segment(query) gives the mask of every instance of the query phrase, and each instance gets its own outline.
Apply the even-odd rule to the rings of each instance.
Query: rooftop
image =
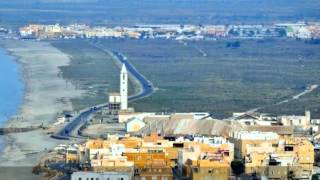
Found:
[[[293,133],[293,127],[289,126],[272,125],[270,126],[252,125],[254,126],[245,126],[245,129],[249,132],[253,131],[268,132],[274,132],[280,135],[292,135]]]
[[[278,140],[279,138],[278,134],[274,132],[268,132],[250,131],[241,131],[237,132],[234,132],[233,134],[233,138],[237,139],[246,140]]]

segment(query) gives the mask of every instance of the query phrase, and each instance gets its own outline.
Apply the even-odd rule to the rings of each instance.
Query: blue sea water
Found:
[[[19,69],[19,65],[14,61],[14,57],[13,57],[8,54],[7,54],[5,50],[0,48],[0,127],[3,127],[8,119],[9,118],[15,115],[16,115],[23,100],[23,93],[24,87],[20,70]],[[0,149],[2,149],[2,140],[0,137]]]

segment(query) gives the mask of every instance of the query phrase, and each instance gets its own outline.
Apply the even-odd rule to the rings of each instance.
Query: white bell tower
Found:
[[[121,100],[120,109],[123,110],[127,110],[128,106],[128,75],[127,71],[126,66],[127,65],[123,64],[121,69],[120,78],[120,96]]]

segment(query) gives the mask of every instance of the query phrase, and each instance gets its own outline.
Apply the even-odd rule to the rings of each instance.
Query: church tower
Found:
[[[120,78],[120,96],[121,100],[120,109],[123,110],[127,110],[128,106],[128,75],[127,71],[126,66],[127,65],[123,64],[121,69]]]

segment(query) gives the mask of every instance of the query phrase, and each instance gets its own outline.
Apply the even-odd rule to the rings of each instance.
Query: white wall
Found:
[[[71,176],[71,180],[131,180],[134,178],[129,174],[131,173],[121,172],[106,172],[102,173],[90,172],[74,172]]]

